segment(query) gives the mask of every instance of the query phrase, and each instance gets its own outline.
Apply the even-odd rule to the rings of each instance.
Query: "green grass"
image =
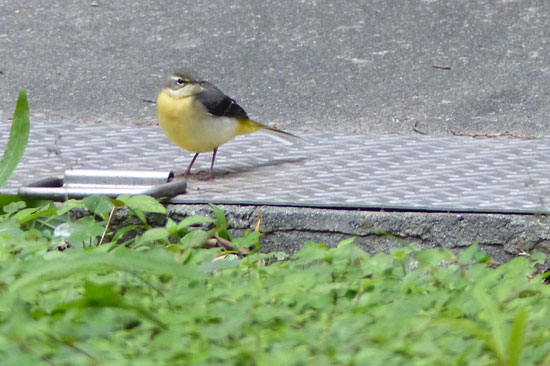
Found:
[[[397,248],[386,254],[368,255],[347,239],[331,249],[324,244],[308,242],[294,255],[260,252],[260,232],[252,231],[233,239],[222,211],[213,205],[213,218],[192,215],[177,223],[168,218],[164,206],[147,196],[93,197],[68,201],[59,206],[49,202],[26,202],[0,194],[0,365],[287,365],[385,365],[500,365],[550,365],[550,289],[535,271],[535,264],[544,262],[544,254],[518,258],[496,268],[475,245],[457,255],[446,249],[419,250],[413,247]],[[18,100],[8,144],[0,165],[0,186],[8,179],[22,156],[29,132],[28,107],[23,89]],[[154,214],[164,219],[164,227],[153,227],[148,221]]]
[[[445,249],[421,250],[406,246],[386,254],[368,255],[348,240],[333,248],[309,241],[296,255],[257,252],[260,234],[254,231],[241,238],[231,238],[222,211],[214,207],[214,218],[195,216],[178,223],[168,219],[164,227],[151,228],[144,213],[152,211],[165,216],[164,207],[146,196],[112,200],[98,196],[57,206],[47,202],[32,208],[19,201],[5,206],[0,222],[0,358],[5,365],[410,365],[546,365],[550,363],[550,290],[539,276],[534,276],[534,264],[543,260],[543,256],[520,257],[496,268],[488,265],[488,257],[474,246],[456,255]],[[111,218],[122,215],[134,223],[118,229],[110,229]],[[223,240],[226,247],[202,248],[211,240]],[[80,208],[89,209],[92,215],[78,218],[71,213]]]
[[[2,187],[15,169],[22,157],[27,144],[30,129],[29,108],[25,89],[22,89],[19,94],[14,113],[13,120],[7,145],[2,158],[0,161],[0,187]]]

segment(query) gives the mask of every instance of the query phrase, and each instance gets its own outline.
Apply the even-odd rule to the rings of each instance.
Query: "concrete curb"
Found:
[[[264,235],[261,241],[263,251],[281,251],[292,253],[296,251],[308,240],[325,243],[329,246],[335,246],[343,239],[354,237],[357,244],[369,253],[386,252],[391,248],[414,244],[422,248],[447,247],[457,251],[476,243],[497,262],[503,263],[519,255],[528,255],[536,250],[550,255],[550,218],[538,215],[404,212],[391,212],[264,206],[252,206],[218,205],[224,210],[230,230],[239,235],[247,229],[253,229],[261,216],[260,230]],[[168,205],[169,215],[176,220],[189,215],[199,215],[212,216],[212,209],[206,205]]]

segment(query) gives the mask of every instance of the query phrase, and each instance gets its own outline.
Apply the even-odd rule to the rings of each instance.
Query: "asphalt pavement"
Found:
[[[154,105],[144,100],[154,100],[164,74],[181,65],[190,65],[204,78],[214,83],[235,99],[257,120],[295,131],[327,131],[353,133],[388,133],[444,135],[453,133],[510,133],[520,135],[550,136],[550,0],[414,0],[410,1],[370,0],[357,1],[281,0],[114,1],[50,1],[28,0],[24,2],[0,0],[0,121],[7,122],[12,115],[19,87],[28,89],[32,120],[45,122],[124,124],[156,124]]]

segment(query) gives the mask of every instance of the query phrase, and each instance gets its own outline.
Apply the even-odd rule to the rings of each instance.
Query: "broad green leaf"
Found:
[[[16,105],[15,111],[13,116],[13,120],[7,145],[2,158],[0,161],[0,188],[4,185],[13,172],[23,156],[27,143],[30,129],[29,108],[25,89],[21,89]]]
[[[201,271],[208,272],[217,271],[227,269],[238,267],[240,264],[240,260],[236,256],[230,255],[225,258],[215,261],[204,261],[200,267]]]
[[[527,308],[521,308],[517,313],[513,321],[508,350],[508,366],[519,366],[520,364],[522,354],[525,341],[525,328],[527,322],[528,312]]]
[[[35,213],[35,212],[41,208],[37,207],[31,207],[29,208],[25,208],[18,211],[11,216],[12,218],[19,221],[28,217]],[[53,213],[55,214],[55,209]]]
[[[296,263],[302,265],[309,264],[313,262],[321,260],[325,260],[329,254],[329,249],[325,244],[321,243],[316,243],[311,241],[307,241],[300,250],[290,257],[296,260]]]
[[[355,237],[351,237],[343,240],[339,242],[337,246],[338,248],[347,246],[351,245],[355,245],[354,243],[356,238]]]
[[[0,222],[0,240],[3,240],[7,242],[16,242],[21,240],[23,236],[23,232],[20,227],[18,223],[12,220],[5,220]]]
[[[234,238],[232,242],[231,242],[235,248],[250,248],[258,246],[260,242],[260,238],[263,234],[257,231],[251,231],[253,232],[248,232],[241,238]]]
[[[133,209],[141,210],[146,212],[155,213],[166,214],[166,208],[154,198],[149,196],[141,195],[132,196],[126,195],[122,195],[118,197],[117,196],[117,200],[124,202],[128,208]]]
[[[0,208],[3,212],[4,207],[12,203],[21,201],[23,200],[22,197],[21,197],[17,195],[8,195],[0,194]]]
[[[169,217],[167,217],[165,226],[168,231],[172,234],[173,232],[177,230],[177,226],[176,222]]]
[[[148,228],[150,228],[148,222],[147,224],[147,219],[145,213],[141,210],[137,208],[130,208],[130,210],[144,225]]]
[[[37,212],[35,212],[31,214],[27,214],[27,213],[19,215],[19,213],[15,215],[14,214],[14,218],[19,219],[20,223],[24,224],[30,221],[35,220],[42,217],[47,217],[52,218],[56,216],[57,210],[54,208],[50,208],[48,209],[43,209]]]
[[[489,324],[491,337],[488,346],[493,350],[495,354],[501,361],[506,360],[506,346],[505,323],[497,302],[482,288],[483,283],[478,283],[473,291],[473,296],[481,306],[484,315],[487,319]]]
[[[58,215],[62,215],[68,212],[73,209],[80,208],[86,208],[86,206],[83,201],[84,200],[79,200],[71,199],[63,202],[62,206],[58,209],[57,213]]]
[[[105,226],[101,223],[96,222],[93,217],[86,216],[75,222],[69,222],[65,224],[66,226],[55,229],[68,235],[67,241],[74,245],[83,246],[81,245],[88,246],[97,244],[97,239],[105,232]]]
[[[117,231],[113,237],[112,242],[114,243],[118,243],[119,240],[126,234],[140,227],[137,225],[127,225],[129,226],[125,226],[117,230]]]
[[[115,207],[108,197],[99,195],[95,195],[93,196],[88,196],[82,199],[82,202],[89,211],[99,216],[103,216],[107,214]]]
[[[547,257],[547,256],[545,253],[539,252],[538,251],[531,254],[531,259],[537,263],[538,264],[543,264]]]
[[[177,224],[177,230],[181,230],[190,226],[205,224],[214,222],[214,220],[210,218],[202,216],[190,216],[185,218]]]
[[[146,243],[150,243],[158,241],[160,241],[168,239],[169,234],[167,229],[163,228],[155,228],[147,230],[141,236],[136,242],[136,246],[142,245]]]
[[[333,253],[334,260],[338,260],[346,262],[353,262],[364,259],[368,257],[367,253],[355,244],[355,236],[347,239],[342,240],[337,246]]]
[[[403,247],[399,248],[392,248],[390,249],[390,253],[396,261],[403,262],[408,260],[409,256],[414,251],[409,247]]]
[[[227,229],[228,227],[224,212],[217,206],[213,204],[209,204],[212,209],[214,213],[216,229],[219,236],[230,241],[232,241],[232,237],[228,230]]]
[[[415,257],[421,267],[436,267],[440,265],[446,261],[451,261],[455,259],[454,254],[447,248],[437,248],[433,249],[428,249],[415,253]]]
[[[20,263],[15,270],[23,270],[25,274],[18,277],[8,288],[9,294],[14,294],[26,287],[56,279],[64,278],[68,276],[86,273],[95,273],[100,270],[107,270],[131,272],[138,272],[143,271],[153,274],[171,273],[182,278],[200,278],[198,269],[185,267],[174,261],[173,256],[153,251],[144,253],[124,248],[119,248],[115,251],[105,252],[95,250],[76,253],[69,256],[65,255],[45,261],[39,258],[27,263]],[[31,271],[24,271],[29,267],[35,268]],[[5,300],[0,297],[0,303]]]
[[[101,284],[97,284],[92,282],[87,282],[85,285],[85,292],[83,298],[84,302],[86,306],[101,307],[107,306],[112,307],[116,307],[122,305],[122,300],[118,291],[115,290],[115,285],[112,283]]]
[[[3,207],[3,211],[7,214],[12,214],[26,207],[26,203],[23,201],[18,201],[7,204]]]
[[[206,232],[202,230],[193,230],[187,234],[181,239],[180,243],[185,249],[198,247],[204,245],[208,239],[212,237],[212,235],[210,232]]]

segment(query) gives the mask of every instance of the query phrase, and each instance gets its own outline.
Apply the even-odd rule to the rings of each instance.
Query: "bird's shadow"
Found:
[[[295,164],[308,159],[304,156],[280,159],[275,159],[267,161],[250,163],[252,164],[233,166],[227,166],[223,168],[219,168],[214,167],[214,175],[215,179],[220,178],[226,178],[235,177],[252,172],[263,167],[276,167],[285,164]],[[210,170],[199,170],[190,173],[187,179],[204,181],[210,179]],[[184,169],[175,169],[174,173],[177,179],[183,177]]]

